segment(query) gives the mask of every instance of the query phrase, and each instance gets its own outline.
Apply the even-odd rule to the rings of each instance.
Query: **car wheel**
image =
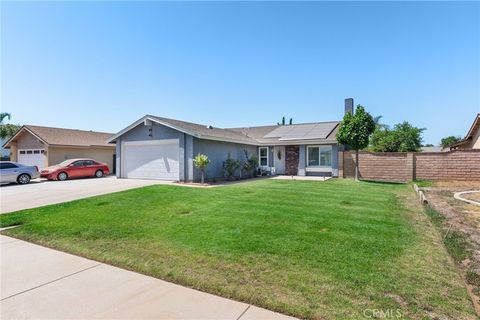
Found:
[[[64,181],[68,179],[68,177],[67,173],[63,172],[62,172],[58,174],[57,179],[61,181]]]
[[[18,176],[17,181],[20,184],[28,184],[30,181],[30,176],[27,174],[22,174]]]
[[[103,177],[104,174],[102,170],[97,170],[95,173],[95,177],[99,178]]]

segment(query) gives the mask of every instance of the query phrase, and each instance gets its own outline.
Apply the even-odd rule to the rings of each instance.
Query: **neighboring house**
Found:
[[[422,147],[420,151],[421,152],[444,152],[448,151],[448,147],[447,149],[442,147],[443,146],[432,146],[428,147]]]
[[[463,149],[480,149],[480,112],[476,117],[466,136],[461,140],[449,146],[450,150]]]
[[[10,149],[10,156],[11,160],[28,165],[36,165],[40,169],[57,164],[67,159],[80,158],[91,158],[107,164],[112,172],[115,168],[114,156],[115,150],[115,144],[105,142],[113,134],[109,133],[47,127],[28,125],[24,125],[2,146]]]
[[[193,158],[200,153],[207,155],[211,159],[206,173],[207,179],[224,178],[223,163],[229,155],[234,159],[245,161],[245,150],[250,155],[257,155],[259,166],[276,174],[297,175],[317,175],[338,176],[338,145],[336,139],[339,121],[253,127],[231,128],[225,129],[155,116],[146,115],[110,138],[107,142],[116,142],[117,177],[125,178],[156,179],[179,181],[196,181],[200,179],[200,172],[193,164]],[[347,98],[346,107],[347,112],[353,112],[353,100]]]
[[[8,138],[0,138],[0,143],[2,147],[1,146],[0,155],[1,159],[9,160],[10,154],[10,150],[7,149],[3,147],[4,143],[10,138],[6,137]]]

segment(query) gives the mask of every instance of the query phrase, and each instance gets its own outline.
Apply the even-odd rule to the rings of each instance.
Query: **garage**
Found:
[[[179,161],[180,151],[178,139],[164,139],[166,140],[136,141],[122,142],[122,178],[152,179],[178,181],[180,172]]]
[[[45,168],[45,158],[44,149],[20,149],[22,150],[18,150],[18,153],[17,162],[24,165],[33,166],[37,166],[39,170]]]

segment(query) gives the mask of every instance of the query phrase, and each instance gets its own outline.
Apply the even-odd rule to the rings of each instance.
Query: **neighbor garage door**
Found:
[[[42,149],[20,149],[22,150],[18,150],[18,155],[17,162],[24,165],[33,166],[37,166],[39,170],[45,168],[45,157],[44,150]]]
[[[149,179],[157,179],[179,181],[179,139],[170,139],[164,140],[125,142],[122,143],[122,155],[121,159],[122,171],[122,176],[126,178]]]

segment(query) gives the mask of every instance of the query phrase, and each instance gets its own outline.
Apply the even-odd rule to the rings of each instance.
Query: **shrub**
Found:
[[[210,162],[210,161],[206,155],[202,154],[197,154],[197,155],[193,160],[194,165],[201,171],[201,183],[203,184],[204,182],[205,170],[208,165]]]
[[[227,158],[223,163],[223,168],[226,180],[232,180],[234,176],[236,171],[240,168],[240,161],[235,159],[232,159],[230,153],[228,153],[228,157]]]

